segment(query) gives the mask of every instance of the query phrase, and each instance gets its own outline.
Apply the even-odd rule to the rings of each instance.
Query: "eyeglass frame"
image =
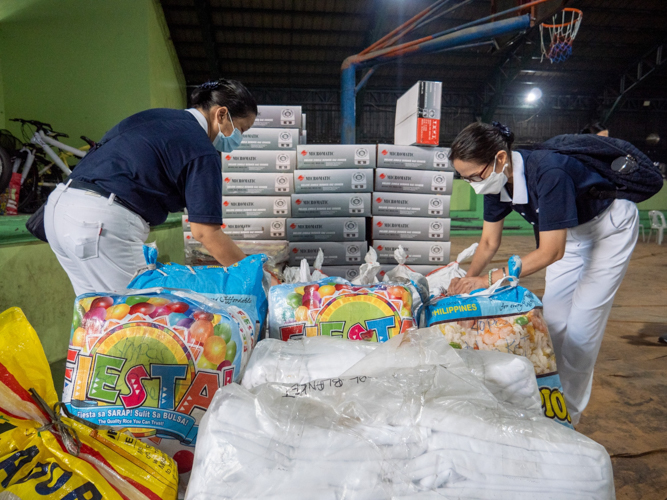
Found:
[[[491,164],[493,162],[489,162],[478,174],[476,174],[466,177],[461,175],[461,179],[469,183],[476,182],[480,182],[484,180],[481,176],[488,168]],[[495,159],[494,157],[494,161],[495,163]]]

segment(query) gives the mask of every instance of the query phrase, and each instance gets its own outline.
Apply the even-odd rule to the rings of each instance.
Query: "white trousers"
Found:
[[[545,293],[543,298],[544,314],[552,338],[565,398],[573,423],[577,424],[590,398],[594,367],[615,295],[626,272],[638,235],[639,214],[635,204],[626,200],[616,200],[609,208],[594,220],[568,230],[566,246],[564,257],[547,268]]]
[[[138,215],[127,209],[96,193],[67,187],[61,183],[50,195],[45,209],[44,222],[48,242],[71,281],[76,295],[94,292],[108,292],[125,289],[138,270],[146,266],[143,250],[143,244],[149,235],[149,225]]]

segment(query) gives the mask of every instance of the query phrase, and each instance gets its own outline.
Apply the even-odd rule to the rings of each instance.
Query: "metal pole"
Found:
[[[355,111],[356,100],[355,92],[356,70],[356,66],[352,64],[341,71],[341,144],[353,144],[356,142],[355,131]]]
[[[368,54],[351,56],[345,59],[341,68],[341,144],[355,144],[355,104],[356,70],[365,67],[391,62],[403,56],[415,55],[440,51],[446,49],[494,38],[494,37],[526,30],[530,27],[530,15],[525,15],[477,26],[471,27],[414,45],[410,44],[375,51]]]

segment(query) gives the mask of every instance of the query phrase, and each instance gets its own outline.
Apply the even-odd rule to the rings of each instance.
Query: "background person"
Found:
[[[453,280],[448,291],[452,295],[487,287],[504,276],[505,270],[492,270],[486,275],[481,275],[500,247],[504,218],[515,210],[539,230],[539,244],[536,250],[522,257],[523,267],[521,276],[528,276],[546,267],[546,284],[543,300],[545,317],[553,342],[564,394],[573,424],[577,423],[590,398],[593,370],[614,298],[627,269],[637,239],[639,216],[635,203],[620,199],[594,199],[588,193],[592,186],[602,190],[615,188],[612,184],[574,158],[552,151],[512,151],[513,133],[506,127],[494,121],[494,125],[475,123],[468,126],[455,139],[450,154],[454,167],[478,194],[484,194],[484,220],[481,240],[465,278]]]
[[[65,184],[60,184],[49,197],[45,210],[44,223],[48,242],[71,281],[77,296],[84,293],[119,290],[125,288],[137,272],[144,267],[143,244],[147,239],[150,227],[163,223],[169,214],[187,208],[192,233],[221,265],[228,266],[244,258],[245,254],[222,230],[222,193],[221,152],[230,152],[241,144],[242,133],[252,126],[257,114],[257,103],[250,93],[240,82],[225,79],[206,83],[195,89],[191,96],[192,110],[152,109],[138,113],[120,122],[103,137],[98,147],[88,153],[78,164]]]
[[[587,125],[581,130],[580,134],[594,134],[600,136],[609,137],[609,130],[599,122],[592,122]]]

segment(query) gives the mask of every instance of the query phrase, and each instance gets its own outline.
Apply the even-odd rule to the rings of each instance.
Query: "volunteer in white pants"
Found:
[[[229,152],[240,145],[243,132],[253,125],[257,112],[257,105],[249,91],[239,82],[225,79],[204,84],[196,89],[191,96],[192,108],[187,110],[153,109],[141,112],[124,120],[110,130],[95,148],[80,161],[65,184],[59,185],[49,197],[44,214],[44,226],[48,242],[71,281],[76,294],[122,290],[145,265],[143,246],[151,228],[164,222],[169,214],[187,208],[193,236],[223,265],[228,266],[246,257],[236,244],[222,232],[222,180],[220,152]]]
[[[545,318],[552,338],[564,394],[573,424],[577,424],[590,398],[594,367],[615,295],[626,272],[638,233],[638,211],[634,203],[619,199],[599,199],[590,195],[591,187],[602,191],[616,189],[611,183],[575,158],[556,152],[512,151],[513,133],[505,126],[494,121],[493,125],[475,123],[465,128],[454,141],[450,155],[454,167],[478,194],[484,194],[484,224],[479,246],[466,277],[454,280],[449,289],[450,294],[465,293],[488,286],[506,275],[506,269],[494,269],[482,274],[500,247],[504,218],[515,210],[534,226],[538,248],[522,258],[523,266],[522,277],[546,268],[546,285],[543,300]]]

